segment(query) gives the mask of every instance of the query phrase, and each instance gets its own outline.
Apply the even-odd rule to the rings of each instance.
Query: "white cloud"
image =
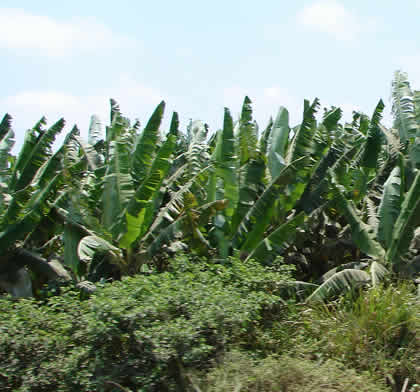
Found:
[[[298,21],[310,30],[326,33],[332,35],[339,40],[346,40],[350,41],[356,38],[360,33],[373,30],[376,21],[363,19],[350,10],[345,7],[338,0],[320,0],[304,7],[302,11],[298,15]]]
[[[71,55],[76,51],[87,52],[94,51],[94,52],[120,48],[132,47],[136,44],[134,40],[127,36],[113,32],[110,28],[93,18],[75,19],[67,21],[59,21],[46,16],[31,14],[21,9],[0,8],[0,48],[9,49],[20,51],[36,51],[49,56],[62,56]]]
[[[44,107],[50,109],[54,108],[55,109],[62,107],[67,107],[77,105],[77,101],[76,97],[62,93],[53,91],[24,91],[26,92],[19,93],[6,99],[6,103],[11,105],[22,106],[29,106]]]

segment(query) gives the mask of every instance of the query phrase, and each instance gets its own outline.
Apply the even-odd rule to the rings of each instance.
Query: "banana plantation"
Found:
[[[287,279],[264,278],[264,295],[276,294],[275,306],[286,306],[292,302],[301,306],[332,306],[350,295],[354,304],[359,294],[398,284],[411,285],[411,292],[415,293],[420,274],[420,164],[420,91],[412,91],[406,74],[396,71],[392,84],[392,128],[381,124],[384,103],[380,100],[371,114],[353,112],[352,122],[343,122],[340,107],[322,108],[319,100],[305,101],[300,124],[290,124],[288,110],[282,106],[263,129],[254,120],[251,100],[245,96],[240,116],[236,120],[225,107],[222,128],[213,133],[203,121],[191,121],[184,131],[180,129],[178,113],[172,113],[169,130],[160,127],[165,114],[165,102],[161,102],[145,124],[130,121],[112,99],[109,123],[105,128],[94,115],[85,140],[76,126],[67,134],[61,146],[52,148],[56,138],[64,129],[65,121],[61,119],[49,127],[44,117],[28,131],[16,157],[12,152],[14,137],[12,116],[5,114],[0,125],[0,292],[10,305],[44,300],[47,288],[55,287],[54,294],[74,289],[82,305],[96,298],[99,313],[106,308],[105,297],[114,298],[113,287],[138,279],[150,279],[157,285],[182,272],[173,272],[173,259],[185,257],[193,261],[183,276],[185,287],[195,287],[196,281],[187,279],[188,274],[217,270],[227,274],[250,265],[250,272],[287,275]],[[164,351],[168,359],[165,372],[171,380],[137,383],[116,375],[112,380],[97,372],[88,380],[102,380],[90,390],[127,390],[138,385],[149,385],[150,390],[171,390],[172,380],[179,390],[208,390],[185,371],[199,361],[178,352],[174,354]],[[393,376],[394,383],[407,381],[415,389],[419,368],[411,372]],[[48,390],[39,386],[29,389],[12,383],[13,375],[0,371],[0,385],[15,385],[16,390]],[[199,358],[212,358],[221,344],[217,338],[219,331],[207,346],[217,347]],[[147,365],[130,365],[149,369],[165,355],[159,351]],[[109,361],[116,363],[122,359],[114,355]],[[132,292],[138,292],[134,283],[130,283]],[[149,346],[161,347],[161,340]],[[266,307],[258,302],[254,309]],[[262,351],[271,353],[266,344]],[[146,334],[136,339],[147,339]]]
[[[354,112],[352,123],[341,124],[341,108],[320,109],[319,100],[305,101],[301,124],[291,127],[287,109],[282,107],[261,133],[253,120],[251,100],[245,97],[240,118],[235,122],[227,108],[224,113],[223,128],[209,136],[206,124],[200,121],[191,122],[184,133],[179,130],[178,114],[173,112],[169,132],[159,131],[166,104],[161,101],[143,129],[139,122],[132,123],[122,115],[117,103],[112,100],[110,123],[103,134],[98,118],[92,117],[87,140],[83,140],[77,127],[73,128],[60,148],[53,152],[52,144],[65,125],[63,118],[47,129],[45,117],[27,132],[21,150],[16,157],[10,154],[14,141],[11,116],[6,113],[0,125],[1,155],[0,245],[2,250],[0,269],[1,287],[12,295],[30,297],[37,286],[54,278],[93,283],[103,279],[118,279],[155,268],[162,270],[168,257],[180,251],[197,254],[221,263],[236,251],[242,259],[252,259],[269,266],[278,258],[296,267],[296,274],[309,300],[322,300],[354,285],[369,282],[374,286],[391,274],[414,279],[420,272],[420,261],[416,258],[415,233],[420,216],[420,93],[412,91],[404,74],[397,72],[393,84],[393,101],[394,127],[388,129],[380,124],[384,103],[380,100],[371,116]]]

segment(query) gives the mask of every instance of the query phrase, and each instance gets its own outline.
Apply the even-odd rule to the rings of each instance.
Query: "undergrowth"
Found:
[[[225,265],[211,263],[181,255],[172,261],[169,272],[140,275],[102,286],[88,299],[82,301],[78,292],[70,289],[42,301],[1,299],[0,304],[0,391],[116,391],[124,388],[128,391],[288,391],[383,391],[387,376],[400,385],[408,377],[410,389],[419,384],[420,342],[420,306],[412,287],[405,285],[379,287],[348,296],[328,305],[310,306],[285,296],[285,288],[293,284],[290,268],[280,264],[270,270],[254,262],[246,262],[234,257]]]

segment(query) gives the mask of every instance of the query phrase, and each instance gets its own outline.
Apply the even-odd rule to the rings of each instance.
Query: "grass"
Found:
[[[328,391],[357,392],[381,392],[387,390],[385,385],[375,380],[367,373],[358,373],[354,370],[347,369],[340,363],[330,360],[321,364],[310,360],[294,358],[287,356],[270,356],[260,361],[253,360],[248,355],[238,352],[233,352],[228,354],[222,363],[212,369],[205,375],[189,377],[196,392],[275,392],[279,391],[296,392],[324,392]]]
[[[399,385],[408,377],[412,383],[420,383],[420,302],[415,296],[413,287],[404,284],[397,286],[381,287],[373,288],[363,293],[356,298],[344,297],[338,303],[311,308],[302,313],[301,323],[303,330],[295,336],[296,347],[317,358],[334,358],[355,369],[394,378]]]

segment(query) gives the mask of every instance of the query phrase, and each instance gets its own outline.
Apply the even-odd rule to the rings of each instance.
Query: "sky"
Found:
[[[213,132],[222,127],[224,106],[230,108],[234,118],[238,117],[245,94],[253,101],[255,118],[262,129],[266,126],[271,116],[275,116],[280,106],[285,106],[290,112],[291,126],[301,122],[304,99],[319,98],[323,107],[340,106],[344,111],[344,118],[349,120],[354,109],[370,115],[381,97],[387,106],[384,118],[385,124],[391,124],[390,105],[391,82],[396,69],[407,72],[413,88],[420,89],[420,1],[310,0],[299,1],[261,0],[166,1],[122,0],[114,2],[92,0],[59,2],[50,0],[0,0],[0,67],[2,86],[0,94],[1,114],[11,113],[18,146],[22,142],[25,131],[45,114],[50,125],[63,116],[66,120],[68,132],[75,123],[86,137],[91,114],[97,114],[104,125],[109,123],[109,98],[117,100],[124,115],[145,124],[156,106],[162,99],[167,103],[162,132],[167,130],[172,111],[178,111],[183,129],[190,119],[206,121]]]

